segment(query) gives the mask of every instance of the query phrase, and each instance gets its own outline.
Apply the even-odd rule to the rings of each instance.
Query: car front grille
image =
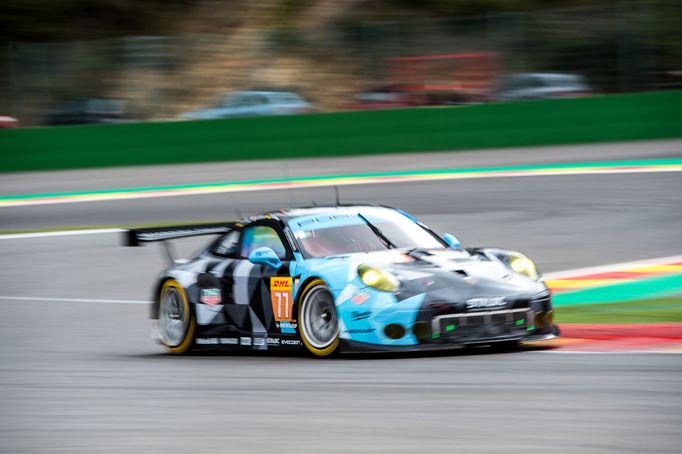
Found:
[[[526,334],[533,323],[533,311],[527,308],[484,312],[450,314],[434,317],[431,322],[433,338],[438,341],[459,342],[475,342],[498,339],[511,338],[518,338]]]

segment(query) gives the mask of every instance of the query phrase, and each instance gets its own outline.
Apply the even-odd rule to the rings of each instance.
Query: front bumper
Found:
[[[432,318],[430,322],[430,333],[431,341],[437,343],[453,343],[464,344],[511,341],[519,341],[534,337],[554,334],[553,323],[553,311],[536,311],[531,308],[513,309],[482,312],[461,313],[441,315]],[[422,335],[419,340],[424,341],[426,336]]]
[[[486,346],[493,346],[505,343],[527,343],[555,339],[559,337],[558,328],[555,326],[554,332],[546,334],[539,334],[527,336],[521,338],[513,337],[499,338],[483,340],[481,339],[465,343],[442,342],[436,343],[423,343],[415,345],[406,346],[386,345],[369,344],[361,342],[342,340],[342,353],[387,353],[391,352],[396,353],[433,352],[453,350],[461,350],[469,347]]]
[[[375,342],[364,342],[359,339],[345,339],[345,350],[378,351],[421,351],[458,348],[477,345],[532,342],[557,338],[560,330],[553,324],[553,312],[549,303],[545,305],[535,305],[528,307],[489,311],[446,313],[437,314],[427,311],[420,312],[420,316],[410,325],[390,322],[382,327],[381,332],[385,341]],[[409,343],[401,341],[411,339]]]

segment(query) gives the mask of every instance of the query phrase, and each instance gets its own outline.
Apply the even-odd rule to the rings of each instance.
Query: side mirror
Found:
[[[453,235],[449,233],[444,233],[443,238],[445,241],[451,248],[456,249],[460,249],[461,247],[461,243],[458,239],[458,238]]]
[[[282,267],[282,262],[276,254],[271,248],[266,247],[262,247],[254,250],[249,254],[248,259],[251,263],[255,264],[259,264],[266,265],[275,269]]]

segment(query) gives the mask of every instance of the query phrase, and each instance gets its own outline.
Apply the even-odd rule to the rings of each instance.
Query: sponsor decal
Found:
[[[358,291],[358,288],[352,284],[347,284],[343,289],[336,299],[335,303],[337,306],[342,304],[347,301],[350,300],[353,294]]]
[[[351,318],[354,322],[355,321],[366,319],[370,317],[371,315],[371,311],[351,311]]]
[[[351,301],[355,304],[360,305],[366,302],[369,298],[369,291],[366,289],[355,291],[351,297]]]
[[[239,343],[239,339],[235,338],[196,338],[194,342],[198,345],[236,345]],[[247,339],[249,338],[244,338]]]
[[[270,286],[271,300],[275,322],[289,322],[294,321],[293,314],[292,277],[272,277],[270,280]]]
[[[364,334],[373,332],[376,330],[373,328],[367,328],[365,329],[349,329],[344,331],[344,333],[353,334]]]
[[[280,344],[280,339],[278,338],[267,338],[266,341],[267,345],[270,346],[279,346]]]
[[[288,334],[292,334],[296,332],[297,324],[298,323],[294,323],[283,321],[285,322],[282,322],[276,323],[276,326],[281,329],[279,330],[283,333]]]
[[[294,345],[299,346],[301,345],[301,341],[300,340],[296,340],[282,339],[281,342],[282,345]]]
[[[220,289],[214,288],[208,289],[201,289],[200,302],[204,304],[213,305],[221,304],[221,293]]]
[[[505,301],[504,297],[482,297],[480,298],[475,298],[469,299],[466,303],[467,310],[471,310],[474,311],[479,310],[498,309],[506,306],[507,302]]]
[[[266,340],[264,339],[266,338],[253,338],[253,340],[252,345],[257,346],[261,346],[265,345]]]
[[[251,344],[251,338],[249,337],[240,337],[240,345],[246,346],[250,346]]]
[[[219,342],[217,338],[196,338],[194,342],[198,345],[217,345]]]

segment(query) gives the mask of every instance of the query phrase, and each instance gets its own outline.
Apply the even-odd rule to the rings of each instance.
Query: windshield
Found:
[[[337,214],[323,214],[298,217],[288,222],[300,247],[306,257],[322,257],[342,254],[378,251],[394,248],[419,248],[432,249],[445,247],[444,243],[418,224],[400,212],[383,208],[369,208],[348,212],[341,212]]]

